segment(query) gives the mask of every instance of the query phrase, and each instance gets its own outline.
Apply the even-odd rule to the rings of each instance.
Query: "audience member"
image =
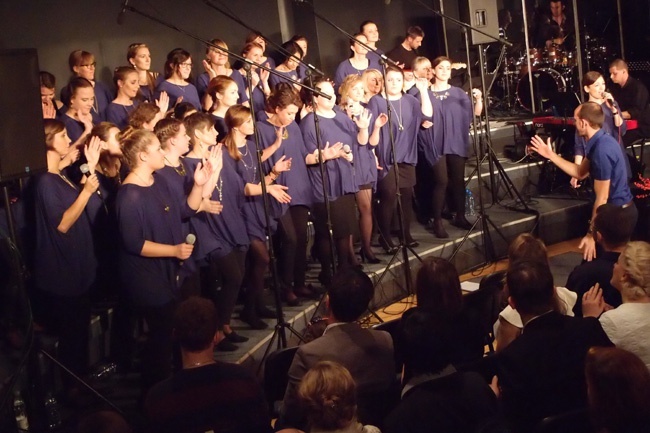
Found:
[[[498,415],[498,403],[495,394],[477,372],[457,372],[453,365],[453,353],[450,349],[457,344],[455,325],[449,322],[442,316],[429,310],[419,307],[412,310],[408,317],[402,319],[401,328],[401,351],[406,367],[413,375],[403,387],[401,403],[388,415],[383,430],[387,433],[432,432],[449,433],[473,432]]]
[[[183,368],[168,379],[155,385],[148,394],[145,405],[146,414],[149,422],[148,431],[159,433],[166,432],[203,432],[207,431],[239,433],[253,433],[272,432],[270,418],[261,387],[249,371],[240,365],[215,361],[213,353],[218,334],[217,317],[216,309],[211,301],[200,297],[191,297],[179,305],[174,315],[173,326],[175,340],[180,344]]]
[[[645,364],[634,354],[619,348],[613,348],[593,347],[588,351],[585,369],[590,412],[596,428],[602,433],[638,433],[647,432],[650,425],[650,412],[647,405],[650,400],[650,374]]]
[[[509,265],[521,260],[534,261],[550,266],[545,243],[527,232],[516,237],[509,246],[508,253]],[[500,351],[504,349],[516,338],[520,335],[523,329],[523,325],[521,317],[518,311],[507,305],[500,313],[497,321],[494,327],[494,333],[497,344],[496,350]],[[576,303],[577,295],[563,287],[555,287],[554,304],[555,310],[562,314],[573,316],[574,314],[572,309]],[[502,272],[504,280],[506,272]],[[507,298],[506,294],[503,299]]]
[[[308,370],[322,360],[335,361],[347,368],[357,384],[360,395],[368,396],[366,400],[359,399],[359,406],[365,406],[389,392],[395,383],[395,367],[392,338],[388,332],[364,329],[356,322],[366,311],[374,292],[372,282],[369,277],[357,268],[350,268],[339,271],[333,278],[325,302],[328,312],[328,325],[323,336],[299,347],[288,372],[288,385],[284,399],[284,405],[278,423],[284,427],[304,428],[306,422],[304,413],[299,403],[298,394],[299,383]],[[370,421],[363,417],[360,410],[360,422]]]
[[[602,290],[605,303],[613,307],[618,307],[621,303],[621,293],[611,284],[613,266],[617,261],[620,254],[625,248],[635,228],[633,222],[625,218],[626,212],[619,207],[609,204],[599,206],[594,222],[594,230],[596,239],[602,250],[592,262],[584,262],[576,267],[567,278],[566,288],[577,293],[579,300],[597,282]],[[573,310],[577,316],[582,316],[582,303],[578,302],[574,305]]]
[[[598,317],[603,329],[614,344],[635,354],[650,368],[650,313],[650,244],[643,242],[630,242],[622,252],[614,265],[611,283],[621,294],[622,304],[616,308],[604,312],[606,305],[603,299],[603,291],[597,284],[583,295],[583,316],[588,317]]]
[[[298,391],[299,396],[306,411],[310,432],[327,433],[381,433],[376,426],[360,424],[357,419],[356,384],[349,371],[342,365],[332,361],[321,361],[316,364],[306,373],[301,382]]]
[[[519,261],[508,269],[506,281],[510,295],[509,303],[521,316],[524,327],[523,334],[497,355],[498,376],[504,413],[513,432],[531,432],[536,424],[546,417],[586,407],[587,397],[584,373],[584,361],[588,349],[593,346],[611,346],[610,342],[597,320],[590,318],[578,318],[566,316],[555,311],[553,277],[547,264],[532,261]]]

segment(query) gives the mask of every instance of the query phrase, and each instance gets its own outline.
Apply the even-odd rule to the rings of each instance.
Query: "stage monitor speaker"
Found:
[[[0,96],[0,106],[4,107],[4,113],[0,118],[0,182],[29,176],[47,169],[40,90],[38,57],[36,49],[17,49],[15,50],[0,50],[0,82],[4,84]]]
[[[499,37],[498,11],[497,4],[497,0],[462,0],[459,5],[460,17],[462,21],[488,34]],[[495,42],[495,40],[473,30],[470,32],[470,44],[475,45]]]

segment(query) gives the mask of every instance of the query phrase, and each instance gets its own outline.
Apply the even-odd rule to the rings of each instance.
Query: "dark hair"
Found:
[[[436,373],[440,371],[452,362],[450,348],[456,345],[450,328],[454,324],[449,319],[449,315],[418,306],[412,309],[402,318],[399,328],[399,339],[401,351],[405,365],[416,375],[426,373]]]
[[[68,92],[70,99],[75,96],[78,89],[85,88],[92,88],[94,92],[94,87],[90,81],[82,77],[76,76],[71,78],[67,86]]]
[[[237,104],[228,109],[224,117],[224,121],[229,132],[227,134],[223,141],[224,144],[229,154],[235,161],[239,161],[241,158],[237,145],[234,139],[234,134],[235,128],[237,128],[247,121],[252,115],[249,107]]]
[[[646,431],[650,419],[648,406],[650,402],[650,372],[642,360],[634,354],[622,349],[614,347],[593,347],[587,352],[585,369],[590,411],[597,427],[602,428],[609,433],[637,432]]]
[[[45,137],[45,144],[47,150],[53,150],[52,142],[53,143],[54,136],[64,130],[65,130],[65,124],[59,120],[51,119],[44,119],[43,121]]]
[[[548,255],[545,244],[539,239],[528,233],[522,233],[515,238],[510,244],[507,252],[509,263],[525,260],[528,261],[535,261],[549,265]]]
[[[452,61],[449,57],[445,56],[439,56],[435,58],[434,58],[432,62],[431,63],[433,68],[437,67],[440,64],[445,61],[452,63]]]
[[[134,110],[129,113],[128,120],[128,124],[132,127],[137,129],[142,128],[144,124],[152,121],[159,112],[160,114],[160,109],[155,103],[145,102],[138,105]]]
[[[280,46],[289,54],[281,53],[282,57],[281,63],[284,63],[290,59],[290,54],[301,59],[304,55],[302,48],[295,42],[291,41],[287,41]]]
[[[591,127],[596,129],[601,128],[604,122],[604,113],[602,107],[598,104],[594,102],[585,102],[579,106],[578,111],[578,118],[587,121]]]
[[[113,123],[104,121],[94,126],[91,131],[86,140],[86,143],[89,143],[91,138],[96,136],[100,138],[104,142],[108,141],[111,128],[117,128],[119,132],[119,127]]]
[[[336,319],[345,322],[351,322],[360,318],[367,309],[369,304],[373,297],[374,293],[374,289],[373,284],[369,277],[361,270],[355,268],[341,269],[333,277],[328,291],[329,305],[332,313]]]
[[[452,263],[445,259],[438,257],[429,257],[424,260],[416,278],[416,293],[419,306],[435,310],[440,312],[444,311],[452,314],[460,312],[463,304],[461,287],[458,273]]]
[[[369,20],[366,20],[361,23],[359,28],[359,32],[363,33],[364,29],[365,26],[369,24],[377,24],[373,21]]]
[[[174,333],[175,338],[183,349],[190,352],[198,352],[207,349],[213,341],[215,335],[218,329],[216,308],[213,302],[207,299],[196,296],[192,296],[179,304],[175,312],[173,321]]]
[[[350,373],[344,366],[332,361],[320,361],[311,368],[303,377],[299,386],[298,393],[301,401],[306,408],[308,420],[313,427],[329,431],[343,429],[355,421],[356,409],[356,385]]]
[[[161,119],[154,127],[154,132],[161,143],[163,149],[167,149],[167,141],[171,138],[175,137],[179,133],[181,125],[183,125],[183,121],[178,119],[172,118]]]
[[[182,48],[176,48],[168,53],[166,63],[165,61],[164,69],[165,79],[169,79],[178,68],[180,64],[184,62],[191,57],[189,52]]]
[[[293,104],[300,108],[302,104],[299,95],[291,84],[284,82],[282,82],[277,84],[267,100],[267,108],[269,112],[274,112],[276,108],[283,109]]]
[[[184,120],[188,113],[193,112],[191,111],[197,112],[196,108],[193,104],[189,102],[184,101],[175,105],[173,113],[174,118],[181,120]]]
[[[619,206],[614,205],[609,203],[605,203],[597,208],[594,220],[594,229],[601,234],[603,242],[612,247],[621,247],[629,242],[635,228],[635,221],[631,221],[630,218],[626,218],[627,211]]]
[[[622,70],[629,70],[628,64],[622,59],[616,59],[610,63],[609,68],[614,68]]]
[[[584,74],[582,81],[582,85],[585,86],[589,86],[595,83],[599,78],[603,78],[602,74],[600,72],[594,71],[589,71]]]
[[[416,39],[414,38],[420,37],[424,38],[425,34],[422,28],[418,26],[409,26],[406,32],[406,37],[410,37]]]
[[[247,36],[245,40],[246,45],[247,44],[255,41],[258,37],[262,37],[263,38],[262,34],[256,31],[251,31]]]
[[[119,85],[118,82],[121,81],[125,81],[128,74],[135,73],[137,76],[137,71],[131,66],[121,66],[116,68],[115,68],[113,76],[113,82],[116,87],[120,86]]]
[[[50,89],[54,89],[56,85],[56,79],[54,75],[49,72],[45,71],[40,71],[39,74],[39,78],[40,86],[43,87]]]
[[[74,67],[80,66],[87,62],[94,62],[95,56],[91,53],[86,51],[80,50],[75,50],[70,53],[68,61],[70,71],[74,73]]]
[[[205,113],[198,112],[192,114],[184,119],[183,118],[183,122],[186,128],[188,136],[190,137],[192,144],[196,144],[195,131],[204,129],[207,127],[214,127],[214,119],[212,115]]]
[[[516,310],[521,314],[530,314],[539,315],[555,309],[555,291],[552,273],[548,264],[532,261],[524,261],[514,262],[510,265],[506,275],[506,279],[510,295],[515,302]]]

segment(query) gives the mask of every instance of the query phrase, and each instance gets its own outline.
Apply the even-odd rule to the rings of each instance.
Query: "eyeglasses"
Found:
[[[181,63],[180,62],[179,67],[190,68],[192,67],[192,63]]]
[[[81,64],[80,67],[85,67],[91,69],[91,68],[95,68],[97,63],[95,62],[93,62],[89,64]]]

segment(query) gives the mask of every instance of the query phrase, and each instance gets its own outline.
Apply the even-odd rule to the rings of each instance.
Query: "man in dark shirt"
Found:
[[[634,119],[638,121],[638,128],[634,130],[628,130],[623,137],[624,144],[628,146],[639,138],[646,137],[650,137],[650,101],[648,89],[642,82],[630,76],[627,63],[624,60],[618,59],[611,62],[609,70],[611,79],[613,84],[610,90],[612,95],[619,105],[623,119]]]
[[[522,334],[497,355],[498,377],[505,416],[514,433],[532,432],[542,418],[587,407],[587,393],[584,372],[585,357],[590,347],[612,345],[597,319],[569,317],[555,311],[555,291],[553,279],[549,266],[545,263],[521,261],[511,264],[505,279],[509,290],[509,303],[521,316],[524,327]]]
[[[214,361],[213,352],[217,337],[217,317],[216,310],[212,302],[204,298],[192,297],[179,305],[174,318],[174,335],[181,347],[183,369],[170,378],[157,384],[150,390],[145,403],[145,410],[149,423],[147,431],[159,433],[195,432],[200,433],[212,430],[221,433],[257,433],[272,432],[269,414],[261,387],[252,374],[239,365]]]
[[[412,26],[407,29],[406,36],[402,43],[394,48],[386,54],[388,58],[392,59],[400,65],[404,69],[410,70],[412,68],[413,62],[418,55],[416,50],[421,46],[425,33],[419,26]]]
[[[548,49],[552,47],[557,47],[566,51],[572,51],[575,44],[575,38],[572,20],[564,13],[566,7],[562,0],[551,0],[549,5],[550,9],[550,16],[542,16],[541,21],[538,25],[538,31],[536,39],[536,46],[539,48],[544,48]]]
[[[598,244],[603,248],[592,262],[584,262],[576,267],[567,278],[566,288],[578,293],[578,300],[575,304],[573,311],[577,317],[582,317],[582,296],[593,286],[597,283],[603,291],[603,295],[606,303],[614,308],[622,303],[620,292],[613,287],[610,281],[612,277],[613,267],[618,260],[620,254],[628,243],[635,228],[634,221],[630,221],[626,211],[619,206],[604,204],[599,207],[594,221],[594,235]]]

